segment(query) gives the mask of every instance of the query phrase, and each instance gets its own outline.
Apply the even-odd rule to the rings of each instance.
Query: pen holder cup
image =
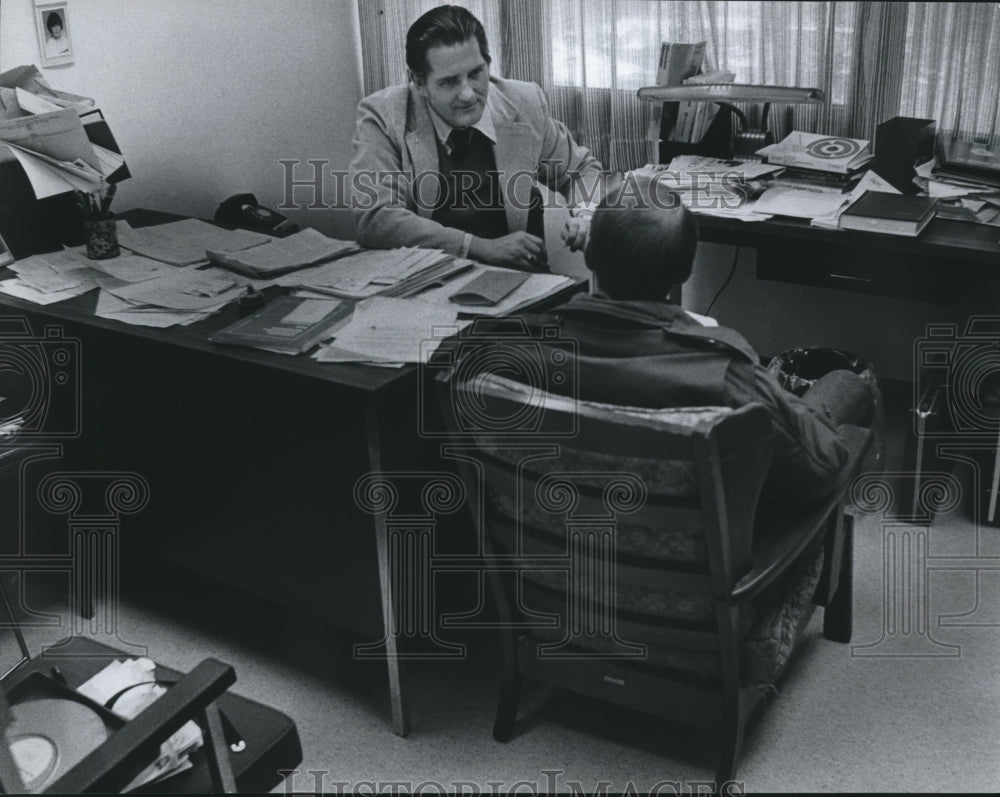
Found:
[[[86,247],[87,257],[91,259],[105,259],[117,257],[120,253],[115,219],[104,219],[88,220],[84,222],[87,234],[86,241]]]

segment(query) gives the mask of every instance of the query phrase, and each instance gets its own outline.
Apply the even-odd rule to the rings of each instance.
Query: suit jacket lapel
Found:
[[[405,138],[414,177],[422,174],[439,172],[439,163],[435,131],[424,99],[416,94],[411,84],[409,92],[407,131]],[[410,184],[418,215],[429,219],[440,195],[440,180],[423,177]],[[419,202],[415,195],[419,188]]]
[[[507,119],[500,113],[494,113],[493,118],[497,141],[494,149],[497,169],[501,177],[501,188],[509,231],[526,230],[531,188],[534,184],[537,165],[531,157],[535,148],[532,132],[528,125]],[[520,177],[518,172],[528,172]]]

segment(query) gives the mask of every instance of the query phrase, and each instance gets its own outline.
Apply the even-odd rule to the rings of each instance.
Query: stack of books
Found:
[[[823,186],[845,190],[854,185],[868,166],[873,157],[870,147],[870,142],[866,140],[793,131],[780,142],[762,148],[755,153],[766,159],[767,163],[787,167],[778,177],[778,181],[790,185]]]

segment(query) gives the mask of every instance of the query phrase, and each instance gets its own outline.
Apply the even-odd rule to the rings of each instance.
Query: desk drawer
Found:
[[[792,244],[763,244],[758,249],[757,278],[857,292],[897,297],[941,304],[954,302],[963,294],[973,277],[973,269],[965,264],[871,248],[819,245],[799,241]]]

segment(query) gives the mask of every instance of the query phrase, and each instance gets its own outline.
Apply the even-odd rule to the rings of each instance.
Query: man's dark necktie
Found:
[[[452,129],[448,137],[447,142],[450,148],[451,159],[458,164],[463,164],[467,160],[471,141],[471,136],[473,132],[473,128],[469,127],[464,129]]]

